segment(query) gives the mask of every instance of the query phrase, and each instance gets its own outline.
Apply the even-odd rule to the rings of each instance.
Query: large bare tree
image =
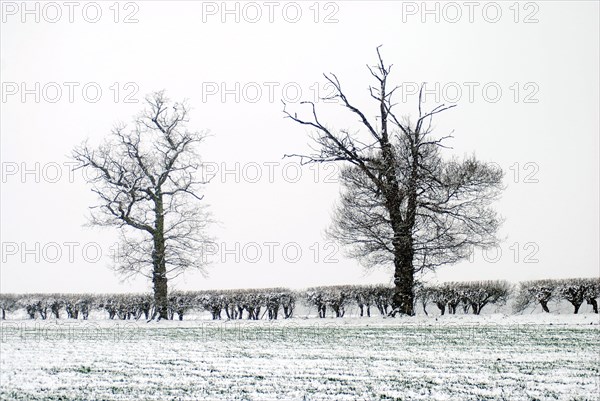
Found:
[[[100,146],[92,147],[86,142],[73,150],[73,158],[80,163],[80,167],[92,170],[86,176],[98,200],[97,204],[91,207],[90,225],[118,227],[121,240],[114,270],[126,276],[139,274],[151,278],[153,285],[155,309],[154,317],[167,318],[168,304],[168,281],[191,268],[203,271],[206,261],[202,254],[206,242],[211,239],[205,233],[211,219],[199,193],[204,182],[198,178],[201,166],[197,150],[198,145],[206,137],[205,133],[188,131],[189,109],[185,103],[171,103],[162,90],[146,97],[146,107],[138,116],[131,127],[120,123]]]
[[[392,98],[397,87],[389,88],[388,83],[391,67],[385,64],[377,47],[378,64],[368,68],[378,85],[369,87],[370,96],[376,102],[378,113],[373,121],[348,98],[335,74],[324,74],[325,78],[334,89],[333,95],[327,100],[334,100],[358,120],[361,128],[357,130],[345,128],[335,130],[319,118],[314,102],[301,102],[310,107],[308,118],[289,113],[284,104],[284,113],[289,119],[313,129],[314,152],[310,154],[291,154],[286,157],[299,157],[302,163],[345,162],[350,163],[342,169],[341,180],[344,189],[341,200],[336,209],[330,235],[349,247],[349,253],[366,265],[393,264],[395,289],[392,314],[414,315],[414,289],[416,273],[448,263],[454,263],[468,256],[473,246],[487,247],[497,244],[496,233],[501,221],[490,205],[501,194],[503,172],[499,168],[488,165],[470,157],[463,160],[442,158],[441,152],[451,135],[433,137],[432,117],[453,107],[441,104],[425,112],[422,91],[419,96],[418,113],[415,121],[397,114],[397,105]]]

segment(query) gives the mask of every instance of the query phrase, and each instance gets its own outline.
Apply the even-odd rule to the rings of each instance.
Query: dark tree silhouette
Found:
[[[463,160],[442,158],[441,152],[451,135],[433,137],[432,117],[455,106],[438,105],[428,112],[423,110],[422,87],[418,105],[418,115],[414,123],[398,115],[392,98],[397,87],[389,89],[388,79],[392,68],[384,63],[378,47],[378,65],[368,68],[378,85],[369,87],[371,98],[376,102],[378,113],[373,121],[347,97],[337,76],[333,74],[323,75],[335,92],[328,100],[335,100],[353,117],[359,120],[361,127],[357,132],[346,129],[335,130],[319,118],[314,102],[301,102],[310,107],[309,117],[301,117],[284,109],[285,116],[316,131],[312,137],[315,145],[313,154],[294,154],[285,156],[300,158],[301,163],[348,162],[340,176],[344,190],[341,201],[335,212],[330,234],[348,247],[350,255],[356,257],[365,265],[393,264],[395,290],[391,314],[414,314],[414,295],[415,273],[466,258],[475,246],[487,247],[497,244],[496,233],[501,221],[490,205],[501,194],[503,171],[470,157]]]

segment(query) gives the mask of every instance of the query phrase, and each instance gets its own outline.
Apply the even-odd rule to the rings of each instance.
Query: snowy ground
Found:
[[[600,392],[600,328],[598,315],[586,313],[581,315],[536,314],[519,316],[492,315],[476,316],[466,315],[385,319],[381,318],[305,319],[299,318],[274,323],[239,321],[214,323],[206,320],[166,321],[155,323],[97,320],[86,322],[13,320],[2,322],[0,399],[5,400],[475,400],[598,400]]]

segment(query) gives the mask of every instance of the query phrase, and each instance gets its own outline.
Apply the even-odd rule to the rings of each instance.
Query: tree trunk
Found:
[[[574,307],[574,314],[578,314],[579,308],[580,310],[581,303],[576,302],[572,302],[572,303]]]
[[[413,229],[415,224],[417,207],[418,151],[416,146],[411,146],[411,163],[410,176],[406,193],[407,200],[406,211],[404,219],[400,211],[402,202],[400,192],[400,188],[396,174],[396,159],[387,135],[387,120],[382,117],[387,115],[383,97],[381,101],[382,129],[382,137],[384,144],[382,152],[387,169],[385,173],[390,191],[386,196],[388,210],[394,234],[392,242],[394,249],[394,262],[395,270],[394,277],[395,291],[393,299],[393,310],[405,315],[415,316],[414,303],[414,269],[413,262],[414,256]],[[385,93],[385,82],[382,83],[381,93]],[[419,134],[415,133],[415,141]]]
[[[164,218],[162,196],[158,190],[157,197],[155,201],[155,216],[154,247],[152,255],[153,265],[153,278],[152,276],[154,294],[155,310],[155,315],[158,314],[158,319],[168,319],[168,284],[166,274],[165,248],[164,229]]]
[[[394,233],[394,239],[391,241],[394,248],[394,282],[395,286],[394,293],[392,300],[392,310],[391,315],[393,316],[397,313],[410,316],[415,316],[414,305],[414,273],[413,262],[414,252],[411,231],[414,224],[414,216],[411,220],[408,216],[411,211],[407,212],[407,219],[404,220],[399,210],[399,201],[394,194],[388,204],[388,210]],[[395,191],[399,191],[397,182],[393,182],[392,187]]]
[[[160,273],[160,266],[159,271],[155,271],[153,275],[153,280],[154,300],[156,307],[155,314],[158,314],[159,319],[168,319],[167,292],[167,280],[164,271]]]
[[[414,316],[414,274],[412,262],[413,257],[412,244],[398,247],[394,260],[395,271],[394,278],[395,290],[394,288],[392,315],[398,313],[411,316]],[[408,237],[402,242],[412,242]]]
[[[547,305],[547,301],[539,301],[541,305],[544,312],[548,313],[550,312],[548,307]]]
[[[392,302],[392,310],[390,314],[394,316],[398,313],[414,317],[414,271],[413,264],[414,252],[412,236],[412,230],[415,224],[417,192],[416,184],[417,172],[417,149],[413,146],[411,150],[412,161],[409,184],[406,192],[407,202],[406,215],[402,217],[401,208],[403,195],[400,194],[400,187],[396,173],[397,161],[389,138],[387,125],[386,84],[385,79],[380,81],[381,85],[380,91],[381,135],[380,143],[384,166],[383,174],[384,178],[383,192],[386,208],[389,214],[390,221],[394,236],[392,242],[394,253],[394,283],[395,287]]]
[[[596,300],[597,299],[592,298],[588,298],[590,299],[587,299],[587,303],[592,305],[594,313],[598,314],[598,304]]]

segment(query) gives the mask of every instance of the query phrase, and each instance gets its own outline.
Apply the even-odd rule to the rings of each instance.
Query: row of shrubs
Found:
[[[60,318],[66,314],[67,318],[87,320],[91,310],[104,310],[110,319],[139,319],[143,316],[146,320],[154,316],[154,297],[150,294],[0,294],[0,306],[3,321],[6,317],[6,313],[23,309],[31,319],[38,317],[45,320],[49,317]],[[173,291],[168,298],[168,318],[183,320],[184,315],[193,310],[209,311],[214,319],[222,319],[224,314],[227,319],[240,319],[245,318],[255,320],[263,318],[266,314],[269,319],[277,319],[282,311],[284,318],[292,317],[297,297],[295,292],[281,288],[249,290],[193,291]]]
[[[513,307],[516,312],[521,312],[529,307],[539,304],[544,312],[550,312],[548,305],[551,301],[557,301],[564,300],[573,305],[575,314],[577,314],[584,301],[588,304],[592,306],[594,313],[598,313],[598,303],[597,298],[600,298],[600,278],[578,278],[580,279],[546,280],[540,280],[521,282],[519,288]]]
[[[584,301],[592,306],[594,313],[598,313],[598,303],[596,299],[600,297],[600,278],[576,278],[572,279],[550,279],[520,282],[517,288],[503,281],[489,281],[462,283],[458,282],[449,282],[434,286],[422,287],[415,292],[423,307],[423,311],[427,314],[426,306],[430,303],[436,304],[442,315],[447,311],[451,314],[455,314],[458,308],[462,307],[464,313],[471,311],[475,314],[479,314],[482,308],[489,304],[495,304],[504,305],[514,293],[514,302],[512,306],[515,313],[520,313],[528,308],[535,307],[539,303],[543,311],[550,312],[548,305],[551,301],[566,301],[573,305],[576,315]]]
[[[329,310],[339,317],[343,317],[348,306],[353,303],[358,304],[362,314],[371,315],[371,306],[376,307],[382,315],[387,315],[390,308],[393,288],[381,285],[373,286],[347,286],[314,287],[303,291],[294,291],[283,288],[209,291],[175,291],[170,294],[168,300],[168,315],[170,319],[176,318],[180,320],[191,311],[208,311],[214,320],[224,319],[247,319],[254,320],[265,319],[274,320],[281,317],[287,319],[293,316],[297,300],[302,300],[308,307],[316,307],[319,317],[324,318]],[[24,310],[31,319],[52,317],[56,318],[87,319],[91,310],[102,310],[106,312],[109,319],[150,319],[155,312],[152,294],[1,294],[0,299],[0,306],[3,321],[8,312]]]
[[[462,308],[464,314],[471,312],[474,314],[479,315],[484,307],[490,304],[504,305],[508,301],[509,297],[513,290],[512,285],[505,281],[477,281],[473,282],[449,282],[434,286],[426,286],[417,289],[416,294],[417,298],[422,304],[424,313],[428,315],[427,308],[428,304],[432,303],[437,306],[443,316],[446,311],[450,314],[456,314],[458,308]]]
[[[505,305],[510,298],[514,296],[513,311],[518,314],[530,307],[535,307],[538,302],[545,312],[549,312],[548,302],[566,300],[573,305],[576,315],[584,301],[592,306],[594,313],[598,313],[598,303],[596,299],[600,297],[600,278],[575,278],[571,279],[527,281],[521,283],[516,287],[505,281],[448,282],[437,285],[417,285],[415,292],[416,300],[422,305],[424,313],[428,315],[427,307],[431,304],[436,305],[441,314],[456,314],[461,308],[463,312],[479,315],[486,305]],[[393,288],[385,286],[335,286],[311,288],[305,291],[304,298],[308,305],[316,306],[319,317],[325,317],[328,307],[338,317],[343,317],[347,306],[354,304],[360,309],[360,316],[371,316],[371,307],[376,307],[380,314],[386,316],[391,309]]]
[[[391,311],[393,287],[381,285],[347,285],[315,287],[297,292],[283,288],[205,291],[174,291],[168,297],[168,318],[181,320],[191,311],[208,311],[214,320],[225,319],[275,320],[281,317],[292,318],[298,299],[307,306],[316,308],[319,318],[325,318],[328,311],[337,317],[343,317],[350,306],[358,306],[361,316],[371,316],[372,309],[378,311],[380,315],[387,316]],[[428,314],[427,307],[431,304],[436,305],[441,314],[456,314],[458,309],[465,313],[479,314],[486,305],[504,305],[516,292],[513,308],[517,314],[539,303],[545,312],[550,312],[548,305],[551,301],[566,300],[574,306],[574,314],[578,312],[584,301],[593,306],[594,313],[599,313],[596,299],[600,297],[600,278],[544,280],[522,282],[517,288],[505,281],[450,282],[429,286],[417,285],[415,292],[416,300],[421,303],[424,313]],[[0,307],[3,321],[7,313],[23,309],[31,319],[52,317],[56,318],[87,319],[91,310],[104,310],[109,319],[149,319],[155,314],[152,294],[0,294]]]

